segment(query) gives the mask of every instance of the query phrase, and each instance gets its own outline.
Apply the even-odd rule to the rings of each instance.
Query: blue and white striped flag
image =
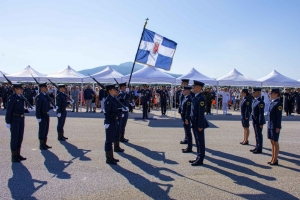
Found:
[[[140,45],[139,48],[135,62],[152,66],[166,70],[170,70],[172,63],[174,54],[176,49],[177,43],[162,36],[152,31],[146,29],[145,28],[142,36],[142,40]]]

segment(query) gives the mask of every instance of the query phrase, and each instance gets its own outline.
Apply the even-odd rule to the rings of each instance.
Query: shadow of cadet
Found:
[[[29,171],[22,163],[12,163],[11,169],[12,168],[13,175],[8,181],[8,186],[10,190],[12,199],[37,199],[31,195],[34,193],[42,187],[47,184],[47,181],[42,181],[33,179],[30,172]],[[35,186],[38,185],[37,187]]]
[[[75,145],[72,144],[67,142],[68,141],[60,141],[61,144],[65,147],[69,154],[73,156],[75,158],[73,159],[79,158],[79,160],[84,161],[90,161],[91,159],[91,158],[84,156],[89,152],[91,152],[91,150],[78,149]]]

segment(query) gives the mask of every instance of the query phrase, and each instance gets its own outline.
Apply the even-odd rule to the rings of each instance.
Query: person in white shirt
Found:
[[[235,90],[235,92],[233,94],[235,99],[234,106],[234,110],[239,110],[240,101],[241,97],[241,92],[240,94],[239,90]]]
[[[227,88],[224,88],[224,92],[221,93],[222,97],[223,97],[222,102],[222,106],[223,114],[224,114],[226,115],[228,111],[228,103],[230,99],[230,95]]]
[[[268,115],[269,111],[270,101],[269,92],[270,91],[266,90],[264,91],[262,96],[264,97],[264,101],[265,105],[264,111],[265,115]]]

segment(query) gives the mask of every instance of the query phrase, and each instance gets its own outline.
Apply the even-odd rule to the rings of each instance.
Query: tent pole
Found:
[[[81,82],[81,86],[80,99],[81,99],[80,104],[80,112],[82,112],[82,107],[83,103],[82,105],[83,101],[82,103],[83,99],[82,96],[83,98],[83,78]]]
[[[283,95],[283,111],[284,111],[285,107],[285,95]],[[283,94],[285,93],[285,86],[284,89]]]
[[[219,93],[218,88],[218,83],[217,81],[216,94],[217,97],[216,102],[216,113],[218,116],[218,91]]]

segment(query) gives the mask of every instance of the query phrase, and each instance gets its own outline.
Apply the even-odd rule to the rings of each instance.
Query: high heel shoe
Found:
[[[270,163],[270,165],[278,165],[278,160],[274,163]]]
[[[240,142],[241,145],[248,145],[249,143],[249,141],[245,142]]]

